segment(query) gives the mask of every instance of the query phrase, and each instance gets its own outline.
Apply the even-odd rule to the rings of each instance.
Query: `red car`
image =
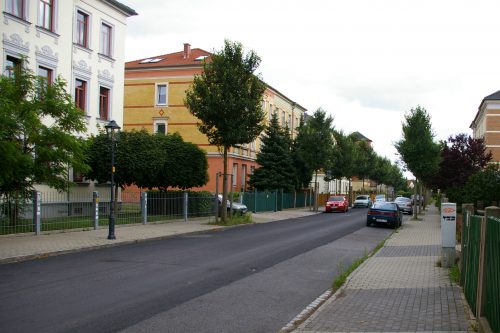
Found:
[[[347,198],[344,196],[331,196],[327,201],[325,205],[325,212],[331,212],[338,211],[347,212],[349,204]]]

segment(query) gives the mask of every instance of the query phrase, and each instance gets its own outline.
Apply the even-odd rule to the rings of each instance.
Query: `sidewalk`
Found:
[[[440,258],[441,244],[440,218],[437,208],[432,206],[422,215],[423,221],[414,221],[406,222],[401,229],[393,234],[380,251],[366,261],[351,274],[346,284],[331,297],[309,318],[298,327],[294,332],[310,333],[347,332],[466,332],[471,330],[468,307],[460,288],[450,281],[447,269],[436,266]]]
[[[194,218],[186,222],[182,221],[163,223],[152,223],[144,225],[139,224],[129,225],[117,225],[115,230],[116,240],[107,240],[108,228],[104,227],[97,230],[57,232],[37,236],[32,233],[24,234],[4,235],[0,236],[0,264],[5,263],[28,260],[79,251],[135,243],[141,241],[171,237],[182,234],[188,234],[211,231],[220,231],[230,227],[208,225],[209,218]],[[311,215],[318,213],[303,208],[298,209],[289,209],[278,212],[265,212],[252,214],[252,220],[256,223],[265,223],[280,220]]]

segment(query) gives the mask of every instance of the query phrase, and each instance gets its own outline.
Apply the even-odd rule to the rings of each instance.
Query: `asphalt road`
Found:
[[[0,332],[114,332],[118,331],[137,332],[276,332],[329,287],[333,279],[354,260],[373,248],[390,233],[390,229],[365,227],[366,209],[355,209],[346,214],[321,214],[302,218],[235,228],[220,232],[207,233],[65,255],[39,260],[0,266]]]

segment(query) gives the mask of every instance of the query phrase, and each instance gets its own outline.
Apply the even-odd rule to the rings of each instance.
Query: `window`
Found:
[[[100,50],[101,54],[111,57],[112,55],[111,51],[112,47],[112,27],[108,25],[103,23],[101,26]]]
[[[104,87],[100,87],[99,111],[99,119],[104,120],[109,120],[109,107],[110,99],[109,101],[110,93],[110,89]]]
[[[22,19],[25,19],[25,0],[7,0],[6,5],[7,3],[6,9],[8,13],[18,17]]]
[[[291,129],[292,125],[292,117],[290,114],[288,117],[288,125]]]
[[[273,105],[271,104],[269,104],[269,109],[268,113],[269,117],[269,120],[272,120],[273,110]]]
[[[254,174],[255,170],[255,168],[256,167],[252,166],[250,168],[250,174]]]
[[[243,164],[242,166],[241,183],[243,187],[246,187],[247,170],[247,165]]]
[[[76,78],[75,83],[75,105],[81,110],[85,113],[86,109],[86,98],[87,82]]]
[[[54,9],[54,1],[52,0],[39,0],[38,25],[50,31],[53,31]]]
[[[156,87],[156,105],[167,105],[167,104],[168,84],[157,84]]]
[[[283,128],[285,125],[285,113],[283,110],[282,115],[281,124]]]
[[[42,66],[37,67],[38,85],[38,90],[37,94],[39,98],[43,99],[44,95],[44,91],[46,90],[46,87],[52,83],[53,72],[52,69],[47,68]]]
[[[232,176],[233,174],[232,181],[232,186],[235,187],[236,187],[237,183],[237,175],[238,165],[239,164],[235,163],[233,165]]]
[[[89,23],[89,16],[81,11],[77,11],[77,17],[76,38],[76,43],[79,45],[87,48],[88,47]]]
[[[14,74],[14,70],[18,67],[22,65],[22,63],[21,59],[11,56],[7,55],[5,63],[5,69],[4,74],[9,77],[12,77]]]
[[[167,132],[167,123],[166,119],[157,119],[155,120],[154,121],[154,133],[166,134]]]

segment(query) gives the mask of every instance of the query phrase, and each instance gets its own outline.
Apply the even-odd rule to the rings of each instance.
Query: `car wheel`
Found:
[[[367,219],[366,226],[369,227],[371,226],[371,222],[368,220]]]

